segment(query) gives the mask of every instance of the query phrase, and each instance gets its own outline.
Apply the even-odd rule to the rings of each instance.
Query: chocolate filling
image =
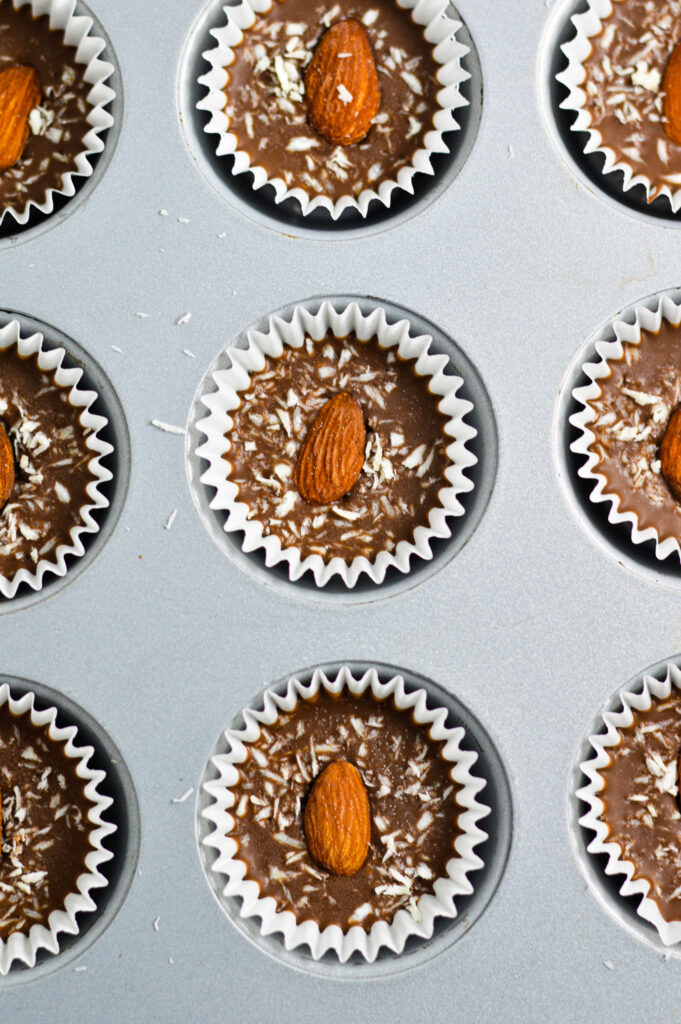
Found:
[[[225,108],[240,149],[250,154],[252,164],[264,166],[269,178],[282,177],[289,189],[300,187],[312,196],[322,194],[335,200],[346,194],[356,195],[366,188],[377,189],[382,181],[395,178],[399,169],[412,163],[414,153],[425,145],[425,134],[433,128],[432,118],[437,109],[438,67],[421,27],[391,0],[377,0],[369,6],[305,0],[274,0],[272,8],[244,32],[243,42],[235,48],[235,58],[228,71]],[[378,72],[382,103],[365,140],[352,146],[336,146],[326,141],[310,127],[304,91],[304,71],[325,29],[342,18],[355,18],[365,24]]]
[[[77,878],[86,871],[85,860],[90,849],[88,814],[91,804],[85,796],[83,780],[76,775],[74,759],[66,757],[63,746],[50,740],[46,729],[33,726],[28,715],[15,716],[5,704],[0,709],[0,796],[2,811],[2,826],[0,850],[0,940],[5,940],[14,932],[28,932],[34,924],[47,925],[51,911],[63,909],[67,894],[77,892]]]
[[[31,130],[24,152],[18,163],[0,174],[0,209],[9,206],[23,208],[29,200],[43,202],[47,188],[61,189],[63,173],[76,170],[75,158],[84,148],[83,140],[90,128],[87,122],[87,115],[90,108],[87,98],[92,86],[83,79],[85,65],[75,64],[76,47],[64,45],[62,32],[50,29],[48,15],[34,18],[29,4],[15,10],[9,0],[0,0],[0,71],[13,65],[29,65],[38,72],[43,96],[37,113],[32,113],[29,122]]]
[[[619,731],[620,743],[614,748],[608,748],[611,763],[600,771],[606,785],[600,796],[604,804],[602,820],[608,826],[609,840],[619,844],[623,857],[635,865],[634,877],[648,880],[651,884],[649,897],[655,901],[664,919],[668,921],[681,920],[681,814],[679,810],[678,763],[681,746],[681,694],[674,688],[666,700],[654,700],[649,711],[632,711],[634,719],[632,725]]]
[[[339,340],[329,332],[319,343],[308,339],[302,349],[285,348],[281,358],[267,358],[264,369],[252,375],[249,388],[241,394],[241,404],[233,414],[234,426],[229,430],[231,478],[239,487],[239,500],[249,505],[250,515],[263,523],[264,533],[278,536],[284,546],[298,547],[303,557],[315,553],[326,559],[336,556],[349,560],[359,555],[372,559],[382,550],[393,552],[400,540],[413,540],[415,527],[427,524],[429,510],[438,505],[438,492],[446,483],[444,472],[448,462],[444,427],[448,419],[436,409],[439,400],[429,391],[427,380],[416,375],[412,363],[399,359],[394,352],[382,350],[375,341],[361,342],[354,334]],[[316,416],[328,399],[340,392],[349,393],[360,404],[367,428],[365,463],[358,480],[346,496],[326,506],[309,505],[295,490],[294,472],[300,449]]]
[[[658,333],[641,331],[641,344],[623,343],[623,358],[608,361],[610,374],[597,382],[602,394],[588,403],[598,417],[588,427],[596,436],[589,449],[600,457],[596,470],[607,479],[606,491],[620,496],[619,511],[635,513],[641,529],[654,526],[661,539],[671,536],[681,540],[681,505],[675,501],[660,471],[659,449],[670,415],[681,399],[681,331],[664,320]]]
[[[432,893],[435,879],[446,876],[447,862],[456,855],[454,845],[458,834],[458,786],[450,779],[452,764],[442,757],[443,744],[430,740],[427,730],[388,700],[379,702],[369,696],[355,697],[345,691],[336,697],[323,690],[310,702],[301,701],[291,714],[282,714],[274,725],[262,728],[258,740],[247,745],[248,759],[237,766],[240,777],[233,790],[235,796],[233,837],[248,868],[248,877],[259,883],[262,897],[273,896],[279,911],[291,910],[299,921],[314,919],[322,928],[335,924],[344,929],[356,924],[368,930],[378,920],[391,921],[398,910],[405,907],[417,921],[421,919],[417,901],[423,893]],[[330,874],[309,856],[303,829],[303,809],[313,781],[330,762],[344,758],[359,770],[370,800],[371,838],[367,860],[356,874],[346,877]]]
[[[10,578],[22,567],[32,572],[40,558],[54,559],[54,553],[59,544],[70,543],[70,529],[83,521],[80,509],[91,502],[85,490],[93,478],[88,465],[94,453],[87,445],[88,430],[80,424],[81,411],[69,402],[70,388],[61,387],[54,382],[54,376],[40,370],[36,357],[21,357],[14,346],[0,352],[0,417],[12,443],[15,460],[15,481],[10,497],[0,512],[0,575]]]

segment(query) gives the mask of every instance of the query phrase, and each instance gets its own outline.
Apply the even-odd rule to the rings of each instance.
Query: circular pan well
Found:
[[[97,906],[96,912],[78,915],[79,931],[77,935],[60,934],[60,951],[56,955],[40,949],[34,968],[15,962],[7,975],[0,979],[0,991],[12,985],[35,981],[72,963],[96,941],[113,920],[125,901],[136,871],[140,842],[140,818],[138,802],[131,776],[120,751],[102,726],[87,712],[72,700],[48,686],[19,678],[0,675],[0,684],[7,683],[15,698],[32,691],[36,697],[35,704],[38,709],[57,707],[57,722],[59,726],[75,725],[78,729],[78,743],[95,747],[89,766],[106,772],[106,780],[99,785],[99,792],[113,799],[113,805],[106,811],[105,818],[116,824],[118,830],[104,841],[104,846],[113,853],[113,858],[99,867],[100,872],[107,877],[109,883],[105,888],[91,890],[91,895]]]
[[[511,789],[504,764],[494,742],[476,716],[456,697],[440,685],[414,672],[378,662],[338,661],[308,668],[292,675],[306,684],[316,670],[321,669],[328,677],[335,677],[345,664],[357,678],[371,668],[375,668],[381,680],[386,681],[398,674],[402,676],[408,689],[422,688],[428,693],[428,705],[448,708],[447,727],[462,726],[466,733],[463,748],[477,752],[478,759],[474,767],[474,774],[485,779],[487,783],[478,797],[491,811],[479,824],[489,837],[476,848],[476,854],[484,861],[484,867],[470,874],[474,893],[456,899],[457,917],[453,919],[437,919],[434,935],[427,941],[414,937],[409,939],[402,954],[397,955],[383,948],[373,963],[367,963],[358,952],[345,963],[341,964],[332,952],[315,961],[305,947],[287,950],[280,935],[261,935],[257,919],[239,917],[240,900],[223,897],[223,879],[211,870],[217,852],[204,846],[202,842],[211,827],[201,814],[212,801],[204,790],[204,784],[217,776],[210,758],[227,751],[223,734],[211,752],[201,779],[197,804],[197,838],[199,857],[209,886],[222,910],[235,927],[256,947],[289,967],[334,980],[369,980],[384,977],[425,964],[448,949],[464,936],[482,915],[496,892],[504,873],[510,850],[513,825]],[[267,687],[281,692],[285,691],[290,675]],[[244,725],[240,712],[228,727],[239,728]],[[262,691],[248,706],[262,708]]]
[[[572,452],[569,447],[582,433],[569,422],[572,415],[584,407],[573,398],[573,390],[590,382],[582,370],[583,363],[600,360],[595,347],[598,340],[615,341],[613,322],[619,319],[634,323],[636,306],[654,306],[661,292],[637,300],[621,310],[598,327],[579,350],[568,370],[559,393],[554,418],[554,448],[558,474],[564,492],[571,507],[593,540],[620,564],[652,583],[681,589],[681,562],[674,553],[662,561],[656,557],[654,541],[646,541],[640,544],[633,544],[630,524],[611,524],[608,519],[609,502],[594,503],[589,499],[595,483],[591,480],[581,478],[577,472],[584,462],[584,457]],[[681,302],[681,289],[669,289],[665,291],[676,303]]]
[[[444,192],[458,175],[473,148],[481,118],[483,89],[481,68],[473,40],[456,8],[450,3],[447,14],[463,23],[456,36],[470,51],[462,61],[462,66],[472,77],[462,84],[461,92],[469,104],[455,110],[459,130],[447,133],[445,139],[451,150],[449,154],[435,154],[433,158],[434,175],[417,174],[414,180],[414,195],[398,191],[390,208],[374,200],[365,219],[357,211],[347,210],[335,221],[322,209],[303,218],[297,201],[289,199],[277,205],[274,201],[274,190],[269,184],[255,192],[251,186],[252,177],[248,172],[235,177],[231,172],[232,156],[217,157],[215,137],[205,133],[204,128],[209,119],[208,113],[196,109],[196,105],[205,94],[205,88],[198,84],[198,79],[210,67],[201,54],[215,45],[210,29],[223,23],[224,0],[211,0],[193,24],[180,63],[177,94],[180,122],[185,140],[194,163],[207,181],[223,199],[246,216],[277,232],[302,238],[329,239],[350,239],[373,234],[404,222],[428,206]]]
[[[112,480],[100,484],[99,491],[109,499],[109,507],[92,513],[99,525],[98,533],[81,535],[85,552],[81,557],[67,556],[67,573],[60,577],[50,573],[45,574],[42,588],[36,592],[26,584],[22,584],[13,598],[0,597],[0,614],[25,608],[57,593],[76,579],[84,572],[102,549],[115,529],[127,495],[130,472],[131,453],[128,427],[120,401],[112,384],[101,366],[74,340],[56,328],[26,314],[14,311],[0,310],[0,328],[13,320],[18,320],[24,337],[39,331],[45,339],[44,349],[63,347],[66,353],[63,363],[64,367],[80,367],[84,372],[78,386],[96,391],[98,397],[91,407],[92,412],[106,417],[108,424],[98,435],[113,446],[113,452],[100,460],[101,464],[112,472]]]
[[[592,893],[604,909],[623,927],[631,934],[669,959],[681,960],[681,946],[665,946],[662,942],[656,928],[636,913],[641,896],[622,896],[619,891],[624,879],[622,874],[607,876],[604,871],[608,861],[607,855],[596,855],[588,852],[587,847],[595,835],[593,831],[580,825],[579,820],[589,806],[574,795],[579,789],[588,784],[589,780],[580,768],[581,763],[590,759],[595,755],[588,736],[606,733],[603,715],[606,711],[621,710],[620,692],[641,692],[645,675],[660,680],[664,679],[671,663],[681,669],[681,654],[652,665],[637,674],[617,690],[601,708],[591,722],[576,754],[570,779],[569,804],[569,825],[574,853],[581,871]]]
[[[188,422],[186,448],[187,473],[191,492],[201,519],[213,540],[230,561],[253,579],[287,597],[295,596],[310,603],[362,604],[392,596],[411,589],[443,568],[466,544],[476,529],[486,509],[494,483],[497,461],[497,429],[491,401],[481,377],[473,364],[457,345],[429,320],[390,301],[353,295],[316,296],[280,307],[243,331],[218,354],[205,373],[194,396]],[[477,464],[466,471],[474,486],[471,491],[458,495],[465,510],[463,516],[450,518],[451,537],[431,541],[433,559],[412,558],[410,572],[405,574],[391,568],[381,584],[376,584],[362,575],[351,590],[337,577],[323,587],[317,587],[310,571],[294,582],[289,579],[286,562],[269,568],[262,549],[247,553],[241,547],[242,534],[224,532],[225,513],[210,507],[214,489],[200,482],[207,463],[194,453],[204,439],[195,424],[207,414],[200,400],[202,395],[215,389],[211,374],[230,365],[229,350],[233,347],[246,348],[246,335],[250,330],[266,331],[271,315],[289,319],[297,305],[316,312],[323,301],[329,301],[339,310],[355,300],[364,314],[379,306],[385,309],[389,322],[408,319],[415,333],[432,335],[431,351],[446,354],[450,360],[452,372],[459,374],[464,381],[457,394],[473,403],[473,410],[466,415],[466,422],[474,426],[478,434],[466,445],[478,458]]]
[[[584,132],[572,132],[571,127],[578,115],[573,111],[562,110],[560,105],[567,97],[569,90],[556,80],[556,75],[567,67],[567,59],[561,51],[561,46],[572,39],[576,31],[571,21],[572,15],[583,13],[587,8],[586,0],[556,0],[550,12],[540,45],[538,70],[540,103],[548,133],[559,155],[577,179],[591,192],[610,206],[650,224],[673,227],[681,227],[681,211],[674,214],[668,201],[662,196],[648,204],[644,187],[639,184],[625,193],[622,189],[622,173],[614,172],[604,175],[602,169],[605,159],[602,153],[585,154],[583,150],[589,136]]]
[[[98,18],[82,0],[76,0],[74,15],[88,17],[92,22],[91,34],[104,40],[105,46],[99,55],[99,59],[109,62],[114,70],[105,83],[116,94],[104,109],[112,116],[113,124],[110,128],[100,131],[99,136],[105,147],[100,153],[90,155],[88,159],[93,169],[89,177],[74,176],[75,194],[71,197],[54,195],[54,210],[48,215],[32,209],[27,223],[20,225],[11,217],[6,217],[0,229],[0,248],[15,248],[17,244],[38,236],[58,225],[86,201],[98,185],[110,163],[120,135],[123,112],[123,86],[118,60],[112,43]]]

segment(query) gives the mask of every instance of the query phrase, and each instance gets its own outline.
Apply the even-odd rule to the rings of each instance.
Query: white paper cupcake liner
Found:
[[[395,179],[382,181],[377,189],[366,188],[357,196],[348,194],[335,201],[323,195],[312,197],[302,188],[289,189],[281,177],[269,178],[266,169],[260,165],[252,165],[249,154],[238,148],[238,138],[229,131],[230,121],[225,111],[225,90],[228,80],[227,66],[234,60],[233,48],[239,44],[258,16],[271,8],[273,0],[241,0],[236,6],[224,6],[226,25],[210,30],[218,45],[202,54],[212,69],[197,80],[208,92],[197,104],[197,109],[210,112],[211,118],[205,127],[205,133],[218,136],[217,156],[234,156],[232,172],[236,176],[248,171],[252,174],[252,187],[256,191],[268,183],[273,186],[277,205],[289,197],[298,200],[304,217],[319,208],[327,210],[333,220],[337,220],[345,209],[356,209],[366,218],[370,202],[376,199],[389,209],[395,192],[414,194],[414,176],[419,173],[433,175],[432,158],[433,154],[450,152],[443,133],[460,129],[454,113],[458,108],[468,105],[468,100],[462,95],[461,86],[471,76],[460,64],[470,49],[455,38],[462,23],[447,16],[448,0],[395,0],[399,7],[410,12],[417,25],[423,26],[423,35],[433,47],[433,58],[438,65],[437,80],[442,87],[437,94],[438,108],[432,118],[432,127],[424,139],[425,147],[415,151],[411,164],[400,169]]]
[[[606,855],[608,859],[605,869],[606,875],[624,875],[619,892],[623,897],[636,896],[641,897],[637,910],[639,916],[654,925],[666,946],[681,942],[681,921],[669,922],[664,919],[655,901],[648,897],[652,884],[642,877],[634,878],[637,868],[631,861],[624,859],[619,843],[608,841],[609,829],[601,818],[605,808],[599,795],[606,786],[600,771],[610,763],[609,749],[617,746],[620,740],[617,730],[630,727],[634,719],[633,711],[644,711],[650,709],[654,699],[665,700],[674,688],[681,689],[681,672],[674,664],[669,664],[665,678],[661,681],[647,674],[638,693],[623,689],[619,695],[622,706],[617,710],[604,712],[602,717],[607,730],[604,734],[588,737],[595,755],[579,766],[589,780],[588,784],[577,791],[576,796],[590,807],[580,819],[580,824],[595,834],[586,849],[593,855]]]
[[[75,891],[68,895],[63,908],[56,908],[48,917],[49,928],[39,924],[33,925],[28,933],[14,932],[5,940],[0,939],[0,975],[6,975],[14,962],[20,961],[29,967],[34,967],[38,952],[43,949],[57,955],[60,948],[60,934],[76,935],[79,931],[77,914],[97,910],[90,891],[107,886],[109,881],[99,870],[102,865],[113,858],[113,854],[103,847],[103,841],[117,830],[115,825],[102,818],[114,801],[99,792],[99,787],[106,777],[104,772],[90,768],[89,762],[94,753],[93,746],[77,746],[78,732],[76,725],[61,727],[56,724],[58,712],[54,707],[39,711],[34,707],[35,695],[30,692],[17,699],[13,698],[7,683],[0,686],[0,706],[8,705],[14,715],[29,715],[33,726],[44,728],[50,740],[64,746],[64,756],[77,762],[75,772],[84,781],[84,793],[91,806],[88,813],[88,819],[91,825],[89,836],[92,848],[86,855],[83,873],[78,876]]]
[[[452,536],[448,518],[465,514],[458,495],[473,489],[473,482],[464,474],[479,460],[466,446],[478,432],[463,419],[474,408],[470,402],[456,395],[464,381],[461,377],[443,373],[450,360],[444,355],[430,355],[431,336],[427,335],[411,336],[409,320],[389,324],[383,308],[377,307],[368,315],[363,314],[355,301],[337,312],[328,300],[313,314],[300,305],[295,308],[290,321],[272,315],[267,332],[249,331],[247,349],[230,347],[227,351],[232,364],[229,369],[216,371],[212,376],[217,389],[200,398],[211,414],[197,423],[197,428],[207,439],[195,452],[210,464],[200,481],[216,490],[209,507],[226,512],[225,532],[243,532],[242,550],[247,553],[263,548],[267,567],[288,562],[289,579],[296,581],[307,571],[312,572],[316,585],[323,588],[334,576],[340,576],[347,587],[353,588],[363,573],[380,585],[390,567],[407,574],[412,557],[430,560],[433,556],[431,540]],[[318,342],[330,331],[340,339],[353,332],[362,340],[377,338],[381,347],[387,350],[394,348],[402,359],[414,360],[416,373],[428,380],[429,391],[441,398],[437,408],[449,418],[443,430],[452,440],[445,450],[450,462],[444,473],[445,483],[439,493],[439,504],[430,510],[427,524],[415,527],[413,541],[401,540],[393,552],[381,551],[373,561],[359,555],[349,562],[337,556],[326,562],[316,553],[303,558],[296,547],[283,547],[279,537],[264,534],[262,522],[248,518],[249,506],[238,500],[238,486],[229,479],[229,464],[226,460],[231,446],[228,435],[233,423],[230,413],[241,404],[239,393],[248,386],[250,375],[264,367],[266,356],[279,358],[285,346],[300,348],[308,336]]]
[[[79,510],[80,520],[70,530],[70,542],[61,544],[47,556],[39,559],[33,570],[24,567],[10,577],[0,576],[0,594],[6,598],[13,598],[21,584],[26,584],[36,591],[42,588],[45,576],[49,574],[63,576],[67,571],[66,556],[81,557],[85,552],[83,536],[99,532],[99,526],[92,513],[109,507],[109,500],[99,491],[99,485],[112,479],[112,474],[100,461],[113,452],[113,447],[98,434],[108,424],[106,418],[91,411],[91,407],[98,397],[96,392],[77,387],[84,371],[79,368],[69,369],[61,365],[67,352],[61,347],[47,351],[43,347],[43,334],[36,333],[24,338],[18,321],[14,320],[0,329],[0,351],[4,351],[16,345],[19,355],[35,357],[39,368],[52,376],[57,385],[69,389],[68,402],[81,411],[79,419],[82,426],[90,431],[85,442],[93,454],[88,466],[92,479],[86,486],[87,501]]]
[[[60,187],[48,189],[40,202],[30,198],[22,207],[8,206],[0,210],[0,226],[9,215],[20,225],[26,224],[33,210],[46,215],[53,213],[55,197],[60,194],[70,199],[76,193],[76,178],[92,176],[93,168],[89,158],[103,151],[105,144],[100,135],[114,124],[113,116],[104,108],[115,98],[115,92],[105,83],[114,71],[113,65],[98,58],[106,44],[103,39],[91,33],[93,23],[90,17],[74,15],[76,0],[10,0],[16,10],[29,3],[34,17],[49,15],[51,29],[64,33],[64,45],[76,47],[74,62],[83,67],[83,79],[92,86],[88,97],[89,109],[86,120],[91,127],[83,139],[84,149],[76,156],[75,166],[63,173]]]
[[[652,309],[642,306],[636,306],[634,323],[628,323],[625,319],[616,318],[611,325],[617,341],[598,340],[595,346],[600,361],[585,363],[582,367],[583,374],[590,380],[589,384],[573,389],[573,396],[584,408],[570,417],[570,423],[581,431],[580,436],[570,445],[570,450],[576,454],[584,456],[585,461],[578,471],[580,477],[593,481],[594,486],[589,497],[594,504],[609,503],[608,521],[613,524],[630,524],[633,543],[637,545],[650,540],[655,540],[655,557],[661,561],[675,553],[681,560],[681,546],[675,537],[661,538],[656,528],[651,526],[641,530],[636,513],[629,511],[620,511],[620,497],[616,492],[606,490],[608,483],[607,478],[597,470],[601,459],[589,448],[595,440],[595,436],[589,425],[597,418],[597,413],[586,403],[599,397],[602,392],[598,381],[608,376],[610,372],[608,361],[621,359],[624,353],[623,343],[640,344],[642,330],[653,333],[659,331],[664,319],[676,327],[681,323],[681,308],[667,295],[662,294]]]
[[[571,20],[576,30],[576,36],[561,48],[568,60],[568,67],[556,75],[556,79],[569,90],[569,95],[561,104],[561,109],[575,111],[577,116],[570,129],[575,132],[588,132],[588,138],[583,150],[586,155],[597,152],[603,154],[605,159],[602,169],[603,176],[617,171],[622,174],[622,190],[626,192],[638,185],[644,185],[648,202],[652,202],[659,195],[667,199],[674,214],[681,208],[681,187],[673,189],[667,184],[661,186],[654,184],[650,178],[640,173],[636,174],[627,162],[606,144],[600,131],[591,127],[591,114],[584,108],[587,97],[583,85],[587,77],[584,62],[592,51],[591,38],[598,35],[603,29],[603,21],[609,17],[613,10],[612,0],[588,0],[588,8],[584,13],[572,15]]]
[[[373,667],[356,679],[349,668],[342,667],[335,679],[329,679],[322,670],[316,670],[308,684],[291,677],[284,693],[265,690],[261,710],[243,710],[244,727],[223,733],[230,752],[211,759],[219,777],[203,786],[213,802],[201,813],[215,827],[203,840],[204,845],[218,853],[210,870],[227,878],[223,892],[225,898],[235,897],[241,901],[240,917],[259,917],[262,935],[280,933],[287,950],[306,945],[316,960],[332,949],[343,964],[357,951],[369,962],[373,963],[382,947],[401,954],[410,935],[426,940],[433,936],[436,918],[456,918],[456,898],[474,892],[468,874],[485,866],[474,849],[488,837],[478,824],[491,810],[476,799],[486,782],[472,773],[478,754],[461,748],[466,736],[463,727],[448,728],[446,708],[428,709],[426,690],[408,689],[399,674],[384,684]],[[233,788],[240,781],[237,766],[247,758],[247,745],[257,740],[262,725],[272,726],[281,712],[289,713],[302,700],[313,698],[322,688],[336,696],[345,689],[356,695],[367,693],[380,700],[390,698],[398,709],[411,709],[414,720],[426,730],[433,741],[444,743],[443,757],[452,764],[451,778],[461,787],[456,798],[462,810],[458,817],[459,835],[455,842],[455,855],[447,863],[447,876],[435,880],[432,893],[421,895],[417,905],[422,920],[418,921],[405,909],[398,910],[391,924],[384,921],[376,922],[368,932],[356,924],[344,933],[337,924],[321,929],[312,919],[299,924],[291,911],[278,911],[273,897],[261,898],[259,883],[246,879],[247,865],[238,855],[238,844],[229,834],[235,823],[231,811],[237,800]]]

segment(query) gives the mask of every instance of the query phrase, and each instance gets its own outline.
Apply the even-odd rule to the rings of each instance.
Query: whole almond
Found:
[[[28,118],[30,111],[40,104],[41,96],[40,80],[37,71],[29,66],[17,65],[0,72],[0,172],[9,169],[20,160],[29,137],[29,129]]]
[[[297,489],[304,500],[312,504],[324,505],[339,499],[351,489],[358,477],[364,463],[366,432],[362,411],[357,401],[347,393],[339,393],[329,400],[321,409],[307,435],[297,461],[294,478]]]
[[[368,797],[361,775],[355,766],[344,760],[338,760],[327,766],[317,778],[309,795],[304,816],[304,829],[309,851],[314,860],[333,874],[346,876],[354,874],[361,868],[367,856],[370,837],[370,811]]]
[[[379,108],[381,98],[377,71],[368,36],[364,27],[359,21],[349,18],[335,23],[325,32],[316,48],[305,74],[305,87],[310,123],[317,133],[332,144],[346,146],[357,143],[364,139]]]
[[[0,508],[2,508],[8,500],[14,485],[15,476],[14,457],[12,445],[9,437],[2,423],[0,423]]]
[[[667,425],[666,431],[661,443],[659,451],[661,467],[661,472],[674,499],[681,502],[681,406],[679,406],[671,416]]]

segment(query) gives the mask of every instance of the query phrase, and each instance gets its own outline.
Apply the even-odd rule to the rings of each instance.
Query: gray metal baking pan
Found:
[[[129,484],[112,529],[86,568],[50,596],[0,613],[3,673],[46,686],[83,710],[110,739],[131,781],[142,824],[138,851],[135,837],[120,855],[132,884],[93,942],[76,943],[46,971],[0,983],[3,1014],[13,1022],[128,1020],[148,1024],[238,1019],[239,1024],[408,1020],[541,1022],[644,1021],[678,1016],[678,966],[607,911],[579,864],[571,796],[577,751],[602,703],[642,668],[681,649],[676,590],[624,567],[584,530],[582,515],[567,496],[556,451],[562,392],[570,366],[599,325],[640,297],[679,284],[677,235],[667,221],[627,207],[558,147],[546,70],[577,2],[533,0],[523,5],[456,3],[476,48],[483,98],[477,135],[455,177],[412,217],[330,240],[246,211],[201,169],[187,98],[188,53],[197,54],[216,4],[89,0],[106,32],[119,73],[116,121],[95,181],[52,219],[1,241],[2,309],[23,311],[69,338],[107,376],[130,438]],[[302,666],[348,659],[400,666],[439,683],[485,728],[509,780],[513,809],[511,850],[505,872],[485,911],[459,940],[423,963],[383,978],[346,978],[341,968],[320,979],[254,947],[225,916],[205,880],[194,829],[201,776],[220,731],[267,685]],[[491,398],[498,430],[499,460],[491,498],[470,541],[437,573],[400,594],[354,606],[297,602],[238,569],[216,549],[194,506],[185,471],[184,438],[154,427],[152,419],[184,428],[196,390],[218,351],[266,313],[302,297],[344,294],[378,295],[430,320],[473,362]]]

